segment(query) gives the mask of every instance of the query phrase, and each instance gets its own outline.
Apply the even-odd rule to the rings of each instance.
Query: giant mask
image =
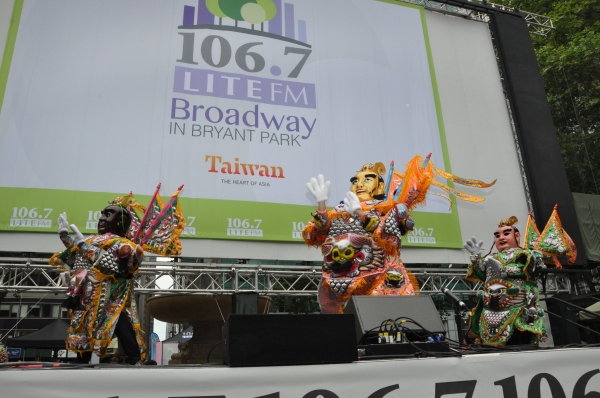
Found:
[[[507,219],[501,219],[499,225],[497,229],[494,233],[494,239],[495,245],[499,252],[502,252],[507,249],[512,248],[519,248],[520,238],[520,234],[518,230],[514,226],[519,220],[513,216]]]
[[[375,199],[382,199],[385,192],[385,184],[383,177],[386,171],[385,166],[381,163],[376,163],[375,165],[371,164],[367,164],[363,165],[360,171],[350,180],[351,184],[350,191],[354,192],[360,200],[362,202],[363,202]]]
[[[353,291],[372,288],[371,284],[384,270],[384,251],[379,247],[375,246],[372,237],[350,233],[333,237],[329,237],[322,246],[322,252],[324,256],[324,264],[323,269],[325,277],[336,294],[343,297],[357,294]],[[361,281],[364,277],[368,280]]]
[[[124,237],[131,223],[132,217],[128,210],[118,205],[108,205],[101,213],[98,223],[98,234],[112,233],[122,237]]]

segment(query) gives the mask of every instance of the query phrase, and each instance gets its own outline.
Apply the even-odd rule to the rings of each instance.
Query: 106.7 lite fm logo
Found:
[[[171,102],[171,118],[170,133],[221,139],[228,137],[267,144],[288,145],[301,145],[301,139],[309,139],[318,119],[304,112],[296,113],[293,109],[316,110],[316,85],[298,80],[312,50],[307,38],[307,25],[305,20],[296,18],[294,4],[284,3],[280,0],[198,0],[197,7],[185,5],[183,10],[182,23],[178,28],[180,39],[180,49],[174,70],[174,93],[185,94],[187,98],[175,95]],[[219,106],[203,99],[190,99],[189,95],[233,100],[235,105]],[[271,107],[261,109],[261,104],[275,105],[277,110]],[[182,121],[195,123],[188,125]],[[255,104],[249,107],[248,101]]]

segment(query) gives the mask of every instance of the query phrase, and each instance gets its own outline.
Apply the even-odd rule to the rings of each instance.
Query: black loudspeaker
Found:
[[[345,314],[351,314],[355,317],[356,333],[356,341],[361,342],[363,335],[371,333],[378,334],[381,324],[387,320],[395,320],[401,317],[410,318],[422,326],[409,322],[402,323],[403,327],[410,329],[413,335],[413,339],[419,340],[419,336],[426,336],[430,333],[445,336],[445,331],[439,314],[430,296],[421,295],[419,296],[352,296],[345,309]],[[363,344],[368,342],[362,340]]]
[[[355,336],[354,316],[342,314],[314,314],[306,315],[272,314],[258,315],[232,314],[227,318],[223,332],[224,364],[231,366],[300,365],[305,364],[346,363],[357,360],[357,353]]]
[[[552,212],[555,204],[559,205],[558,210],[564,227],[580,250],[575,265],[586,265],[586,256],[573,199],[569,186],[560,147],[539,68],[526,21],[520,16],[503,13],[491,13],[490,17],[493,34],[500,56],[500,63],[507,86],[507,94],[511,108],[531,196],[534,214],[540,227],[546,223]]]
[[[578,326],[567,321],[579,323],[575,311],[567,304],[550,298],[546,300],[547,310],[556,315],[548,315],[550,322],[552,335],[555,347],[571,344],[581,344],[581,338]],[[567,294],[558,294],[554,296],[564,301],[568,301],[574,296]]]

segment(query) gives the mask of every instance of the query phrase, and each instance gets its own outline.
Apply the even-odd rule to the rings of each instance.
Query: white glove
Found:
[[[344,203],[344,210],[349,213],[354,215],[356,211],[362,209],[359,198],[357,196],[354,192],[350,191],[348,191],[343,201]]]
[[[58,233],[60,234],[64,232],[68,232],[68,224],[66,212],[64,212],[60,214],[57,220],[58,228]]]
[[[406,219],[409,215],[407,207],[404,204],[400,203],[396,205],[397,214],[399,219]]]
[[[471,239],[466,241],[463,247],[469,252],[473,255],[479,255],[482,249],[483,241],[480,240],[478,243],[475,237],[471,237]]]
[[[307,184],[306,183],[307,188],[311,193],[314,197],[316,199],[317,203],[326,201],[328,198],[330,185],[331,185],[330,181],[324,181],[324,176],[321,174],[319,174],[316,180],[313,176]]]
[[[63,272],[59,274],[60,276],[61,285],[67,287],[68,286],[71,279],[70,272],[66,271],[68,272]]]
[[[502,264],[498,261],[496,260],[492,257],[487,257],[483,264],[487,271],[496,272],[500,272],[502,268]]]
[[[86,239],[85,238],[81,232],[80,232],[75,224],[71,224],[70,227],[73,233],[74,239],[76,245],[79,245],[85,242]]]

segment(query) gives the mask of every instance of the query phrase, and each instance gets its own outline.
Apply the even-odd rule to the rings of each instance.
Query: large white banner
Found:
[[[400,172],[413,155],[432,153],[432,161],[441,168],[451,168],[423,8],[391,1],[357,0],[116,1],[23,1],[15,42],[11,63],[0,118],[0,191],[7,200],[0,216],[0,229],[12,231],[55,231],[54,219],[63,210],[87,232],[94,232],[98,212],[109,199],[132,191],[144,201],[160,180],[169,194],[182,182],[188,237],[300,241],[300,232],[314,207],[314,200],[306,190],[305,183],[320,172],[333,182],[329,205],[338,204],[349,187],[349,179],[363,163],[394,162]],[[416,216],[418,231],[406,243],[426,247],[462,247],[456,206],[450,211],[448,201],[432,195]]]
[[[186,368],[142,367],[64,370],[0,370],[0,384],[3,397],[38,398],[76,398],[80,397],[99,398],[117,397],[122,398],[355,398],[548,398],[593,398],[600,394],[599,348],[584,348],[530,352],[470,355],[457,358],[416,359],[377,361],[363,361],[351,364],[234,368],[220,367]]]

